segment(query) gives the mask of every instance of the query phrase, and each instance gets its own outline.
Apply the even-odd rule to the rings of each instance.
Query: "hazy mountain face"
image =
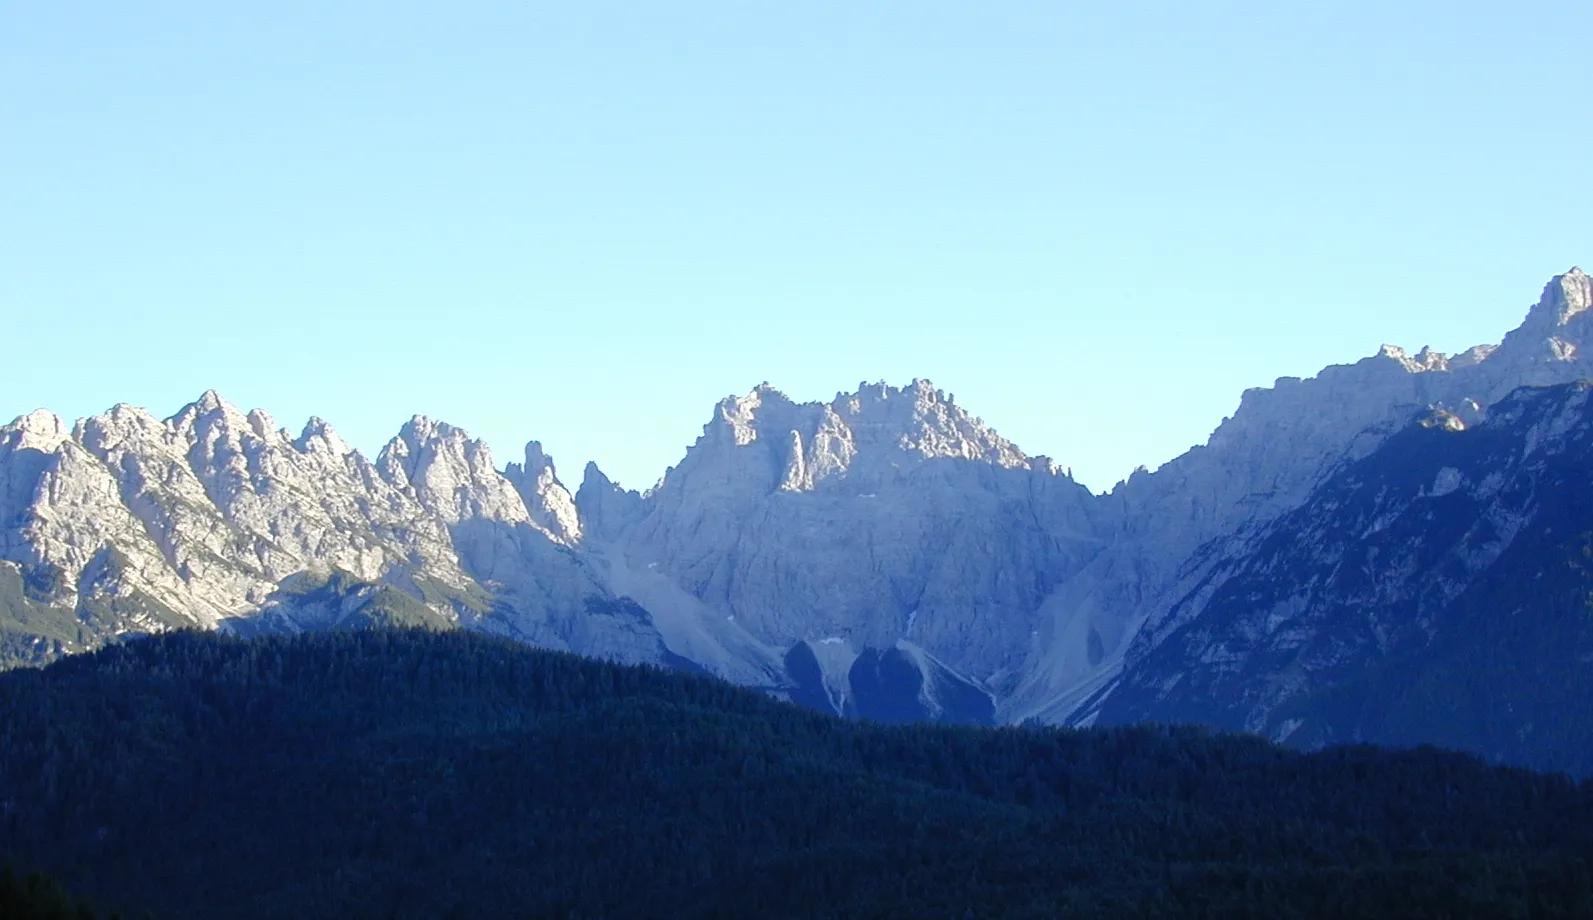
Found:
[[[189,625],[240,632],[297,631],[390,622],[455,625],[618,660],[686,664],[839,711],[899,718],[1061,722],[1182,716],[1309,741],[1389,734],[1393,726],[1294,713],[1295,702],[1364,680],[1363,670],[1409,649],[1464,647],[1445,630],[1457,598],[1482,598],[1525,570],[1513,547],[1551,539],[1543,503],[1566,509],[1575,484],[1532,485],[1515,505],[1475,484],[1529,476],[1520,459],[1548,449],[1526,406],[1556,406],[1569,470],[1577,457],[1576,389],[1505,399],[1512,391],[1593,377],[1582,355],[1593,334],[1589,277],[1576,269],[1552,280],[1521,326],[1494,345],[1452,356],[1387,348],[1367,359],[1247,392],[1205,445],[1095,496],[1045,458],[1026,455],[925,381],[902,388],[866,384],[827,403],[795,403],[767,385],[720,403],[687,455],[646,495],[619,489],[591,464],[573,496],[538,443],[527,444],[524,461],[499,468],[485,444],[444,423],[416,417],[371,461],[315,418],[295,437],[258,410],[245,414],[210,392],[166,420],[126,405],[70,425],[42,410],[0,429],[0,612],[8,661],[39,661],[119,636]],[[1455,529],[1495,527],[1489,550],[1453,549],[1470,560],[1378,569],[1376,604],[1351,590],[1348,564],[1384,531],[1346,532],[1348,509],[1395,494],[1369,484],[1430,462],[1422,457],[1485,441],[1496,446],[1453,471],[1445,518],[1402,518],[1403,553],[1453,543]],[[1257,653],[1257,649],[1337,648],[1326,657]],[[1413,419],[1442,409],[1442,424],[1412,430]],[[1539,756],[1507,745],[1501,756]]]

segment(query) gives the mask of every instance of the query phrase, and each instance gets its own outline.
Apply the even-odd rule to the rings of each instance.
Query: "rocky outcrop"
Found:
[[[643,496],[636,491],[624,489],[609,479],[594,462],[588,462],[584,470],[583,481],[575,496],[579,525],[583,533],[594,539],[611,540],[646,512]]]
[[[556,542],[569,546],[579,544],[581,537],[580,516],[574,499],[557,477],[552,458],[544,452],[539,441],[530,441],[525,448],[524,464],[509,463],[504,472],[505,478],[512,483],[524,502],[533,525],[547,533]]]

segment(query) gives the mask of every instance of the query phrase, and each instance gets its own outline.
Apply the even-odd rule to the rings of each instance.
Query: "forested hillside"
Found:
[[[40,873],[31,873],[21,878],[8,866],[0,874],[0,918],[7,920],[94,920],[98,915],[90,904],[75,898],[54,879]],[[108,920],[118,920],[119,914],[111,913]]]
[[[97,905],[169,919],[222,917],[1250,917],[1593,917],[1593,784],[1503,768],[1432,748],[1397,753],[1360,746],[1300,754],[1248,737],[1152,727],[1076,731],[881,725],[828,718],[707,677],[586,660],[473,634],[380,630],[247,639],[179,632],[0,676],[0,861],[49,872]]]

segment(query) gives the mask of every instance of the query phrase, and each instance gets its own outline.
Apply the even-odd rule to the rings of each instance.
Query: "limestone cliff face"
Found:
[[[610,480],[594,462],[588,462],[584,470],[583,481],[574,498],[580,530],[590,538],[610,540],[645,513],[644,499],[640,493],[622,488]]]
[[[50,413],[34,413],[0,429],[0,557],[16,564],[17,577],[39,588],[20,601],[41,628],[34,637],[58,647],[37,654],[84,649],[115,635],[185,626],[246,630],[319,628],[339,623],[324,602],[305,603],[307,581],[318,590],[334,572],[355,583],[392,587],[440,623],[464,624],[559,648],[575,648],[632,660],[658,661],[665,652],[651,625],[587,615],[588,601],[609,598],[570,546],[578,537],[573,502],[538,449],[538,466],[517,485],[495,470],[486,446],[446,424],[413,418],[373,463],[346,445],[327,423],[313,418],[296,438],[259,410],[244,414],[211,391],[167,420],[127,405],[81,421],[71,431]],[[333,606],[346,614],[375,594],[353,591]]]
[[[1284,518],[1426,411],[1440,411],[1458,427],[1486,424],[1491,409],[1515,389],[1593,378],[1593,283],[1575,269],[1552,280],[1523,323],[1500,342],[1452,357],[1385,346],[1376,356],[1248,392],[1203,446],[1094,496],[1045,458],[1028,456],[924,380],[902,387],[866,383],[827,402],[796,403],[768,385],[722,401],[685,457],[645,494],[619,488],[590,463],[573,496],[538,442],[500,470],[486,444],[443,422],[414,417],[371,462],[316,418],[293,436],[260,411],[244,413],[210,392],[166,420],[125,404],[72,425],[42,410],[0,428],[0,652],[9,662],[41,660],[129,634],[189,625],[232,630],[306,629],[397,621],[478,628],[576,652],[692,666],[844,711],[1080,723],[1127,708],[1112,695],[1137,682],[1132,669],[1170,660],[1152,652],[1203,619],[1214,596],[1236,617],[1228,589]]]
[[[698,442],[645,500],[643,512],[615,538],[628,558],[667,574],[709,606],[735,618],[763,640],[784,648],[804,640],[842,639],[855,646],[888,649],[907,639],[963,673],[997,685],[1011,679],[1026,650],[1034,612],[1047,593],[1100,551],[1096,499],[1043,458],[1030,458],[923,380],[905,388],[869,384],[826,403],[795,403],[768,386],[720,403]]]

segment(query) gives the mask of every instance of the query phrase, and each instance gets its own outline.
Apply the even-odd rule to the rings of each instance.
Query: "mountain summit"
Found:
[[[42,661],[128,635],[191,626],[235,632],[301,631],[393,621],[461,627],[608,658],[688,666],[836,711],[897,718],[1088,723],[1099,718],[1155,718],[1178,711],[1179,687],[1219,688],[1216,646],[1190,643],[1244,626],[1247,644],[1288,622],[1328,623],[1327,615],[1254,621],[1235,597],[1262,597],[1263,555],[1287,527],[1331,528],[1335,498],[1359,493],[1345,477],[1388,455],[1424,419],[1529,453],[1541,430],[1492,417],[1513,392],[1593,378],[1586,347],[1593,338],[1593,284],[1575,268],[1551,280],[1520,326],[1499,343],[1452,355],[1387,346],[1364,360],[1247,391],[1205,444],[1102,495],[1091,494],[1046,457],[1030,457],[925,379],[901,387],[867,382],[826,402],[796,402],[768,384],[720,401],[684,458],[645,494],[619,488],[590,463],[573,495],[538,441],[501,469],[486,444],[439,420],[413,417],[372,461],[348,446],[324,420],[311,419],[295,437],[258,409],[245,414],[211,391],[165,420],[125,404],[71,426],[42,409],[0,428],[0,633],[10,662]],[[1283,696],[1258,708],[1209,720],[1284,735]],[[1340,671],[1281,672],[1257,665],[1246,680],[1344,684]],[[1517,475],[1503,451],[1495,469],[1450,464],[1467,483]],[[1534,525],[1496,527],[1497,561]],[[1490,575],[1496,562],[1452,575],[1454,592]],[[1290,595],[1291,610],[1312,611],[1327,595]],[[1314,738],[1344,737],[1343,726],[1315,730]],[[1580,430],[1582,417],[1561,412],[1562,424]]]

